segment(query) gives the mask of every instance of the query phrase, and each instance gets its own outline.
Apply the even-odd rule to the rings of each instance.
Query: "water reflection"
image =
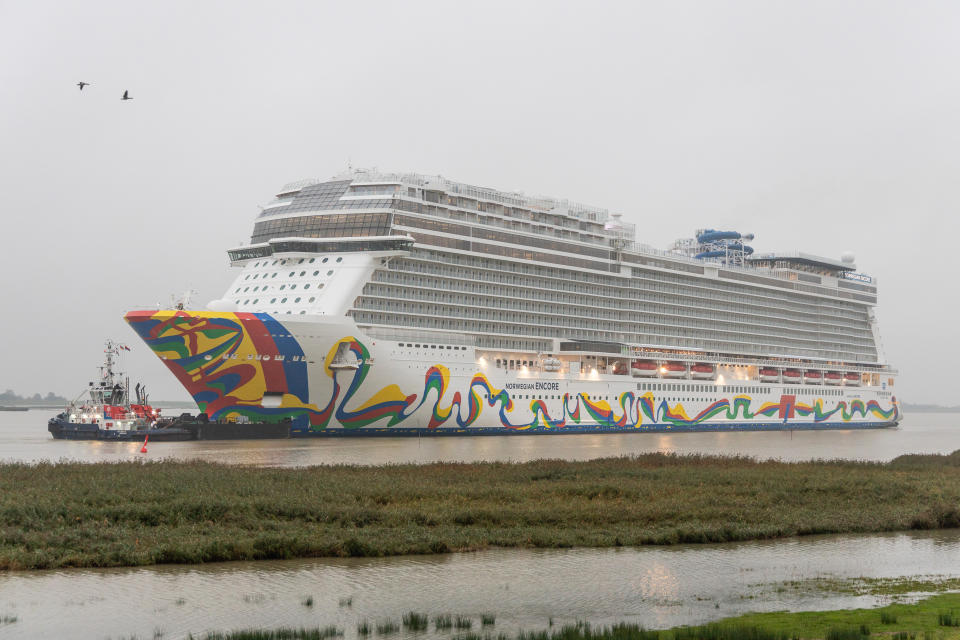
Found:
[[[751,610],[807,610],[876,605],[878,599],[867,596],[827,596],[820,592],[776,589],[778,583],[818,577],[889,577],[930,574],[960,576],[960,530],[921,534],[819,537],[750,543],[630,549],[543,551],[520,550],[396,558],[277,561],[132,569],[31,572],[0,575],[0,615],[16,615],[19,621],[0,630],[4,638],[62,637],[95,638],[133,634],[148,638],[161,629],[167,639],[205,631],[239,628],[337,624],[353,640],[358,621],[399,620],[405,612],[466,614],[478,628],[482,612],[497,614],[496,632],[544,628],[551,617],[559,624],[582,618],[601,625],[626,620],[654,627],[699,623]],[[426,637],[451,637],[432,630]],[[311,595],[313,607],[302,604]]]
[[[948,453],[960,448],[960,414],[911,414],[899,428],[876,430],[657,434],[592,434],[553,436],[500,436],[457,438],[385,438],[284,440],[278,441],[150,443],[147,458],[200,459],[263,466],[299,466],[329,463],[369,464],[447,461],[522,461],[546,458],[575,460],[658,451],[666,452],[741,455],[789,460],[836,458],[888,460],[904,453]],[[52,411],[23,412],[0,412],[0,461],[33,461],[66,459],[96,461],[142,459],[139,443],[74,442],[53,440],[45,429]]]

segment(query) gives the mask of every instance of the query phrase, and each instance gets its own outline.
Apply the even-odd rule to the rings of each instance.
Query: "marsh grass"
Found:
[[[307,596],[302,602],[303,606],[310,608],[312,608],[314,604],[314,601],[313,596]]]
[[[367,620],[363,620],[362,622],[358,623],[357,628],[357,632],[358,636],[363,637],[369,636],[372,632],[372,628]]]
[[[896,614],[890,611],[884,610],[880,612],[880,618],[881,624],[887,625],[892,624],[896,624],[897,620]]]
[[[311,629],[301,628],[281,628],[274,630],[261,630],[255,629],[226,632],[209,633],[202,636],[195,636],[191,634],[187,637],[193,640],[328,640],[332,638],[343,636],[343,630],[333,626]]]
[[[457,616],[454,621],[454,625],[455,629],[460,630],[468,630],[472,628],[472,621],[470,618],[462,616]]]
[[[830,461],[788,463],[745,458],[655,454],[579,462],[545,460],[523,463],[446,463],[368,467],[338,465],[291,469],[257,468],[200,462],[45,463],[0,465],[0,570],[96,567],[335,556],[378,556],[476,550],[494,547],[569,548],[719,542],[826,533],[856,533],[960,526],[960,451],[948,456],[904,456],[889,463]]]
[[[18,622],[18,617],[13,615],[4,615],[0,617],[0,624],[12,624]]]
[[[428,629],[429,621],[429,616],[415,612],[409,612],[402,616],[402,622],[404,627],[412,631],[425,631]]]
[[[448,614],[440,615],[434,617],[434,624],[437,631],[452,629],[453,625],[453,621],[452,616]]]
[[[388,635],[397,633],[400,629],[399,625],[393,621],[387,620],[376,624],[376,633],[379,635]]]
[[[481,614],[481,626],[486,627],[495,625],[496,618],[495,614],[489,613]]]

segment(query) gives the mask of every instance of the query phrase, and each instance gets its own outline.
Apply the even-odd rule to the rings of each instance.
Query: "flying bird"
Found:
[[[129,94],[128,90],[125,90],[121,98],[121,100],[131,100],[133,99]]]
[[[80,91],[82,91],[85,86],[89,86],[91,84],[86,82],[81,81],[77,83],[77,87],[78,86]]]

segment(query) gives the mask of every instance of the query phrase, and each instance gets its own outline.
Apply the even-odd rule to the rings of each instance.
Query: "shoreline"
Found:
[[[0,464],[0,571],[77,567],[117,567],[319,557],[389,556],[505,548],[611,547],[762,540],[816,534],[849,534],[960,527],[960,451],[947,455],[906,455],[887,463],[842,461],[784,462],[738,457],[656,454],[575,462],[544,460],[521,463],[447,463],[358,466],[343,465],[280,469],[202,462],[158,462]]]

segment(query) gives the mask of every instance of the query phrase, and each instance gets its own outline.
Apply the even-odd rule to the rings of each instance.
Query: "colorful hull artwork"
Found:
[[[483,373],[457,378],[460,389],[452,389],[450,371],[440,363],[425,367],[422,388],[403,389],[396,384],[366,385],[373,363],[368,346],[353,336],[332,340],[323,363],[311,363],[298,341],[280,321],[266,313],[171,311],[131,311],[124,319],[164,362],[211,420],[244,418],[257,422],[291,421],[293,435],[309,435],[333,430],[361,435],[367,430],[426,431],[486,432],[677,431],[807,428],[854,428],[894,426],[901,418],[895,397],[887,409],[874,400],[838,399],[830,403],[818,398],[807,404],[790,395],[781,395],[777,402],[757,401],[747,394],[717,399],[692,415],[681,403],[670,403],[647,391],[623,390],[613,404],[589,398],[597,382],[549,377],[570,386],[583,386],[585,390],[563,393],[556,400],[518,400],[506,389],[497,388]],[[262,407],[264,396],[278,398],[277,406]],[[346,367],[333,361],[347,353],[352,357]],[[311,397],[310,387],[324,389],[323,397]],[[326,376],[325,384],[311,383],[310,376]],[[604,385],[617,383],[630,388],[634,383],[604,380]],[[399,370],[394,379],[413,380]],[[376,367],[390,367],[390,362],[378,361]]]

